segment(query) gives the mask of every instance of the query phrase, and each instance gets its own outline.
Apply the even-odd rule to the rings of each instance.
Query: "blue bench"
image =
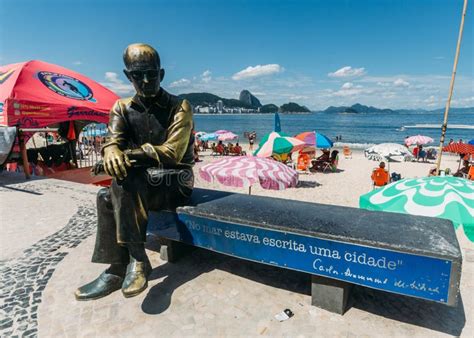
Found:
[[[151,213],[148,229],[149,233],[160,238],[162,259],[174,261],[182,248],[179,242],[248,260],[312,274],[312,304],[333,312],[344,314],[353,284],[455,306],[457,300],[461,273],[462,258],[452,222],[441,219],[363,210],[352,208],[311,203],[201,189],[195,189],[189,206],[177,208],[176,212],[166,211]]]

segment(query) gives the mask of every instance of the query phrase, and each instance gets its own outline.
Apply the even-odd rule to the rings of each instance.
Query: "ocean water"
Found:
[[[438,144],[441,133],[441,126],[443,119],[443,113],[412,113],[380,114],[371,113],[367,114],[345,114],[313,113],[305,115],[288,115],[280,114],[281,126],[283,132],[293,135],[306,131],[316,131],[329,137],[338,144],[349,144],[355,148],[364,148],[369,145],[387,142],[403,143],[405,137],[419,134],[429,136],[435,140],[434,146]],[[257,134],[257,142],[265,134],[272,131],[274,127],[274,114],[267,115],[194,115],[195,130],[209,132],[221,129],[229,130],[238,135],[244,141],[243,132],[255,130]],[[445,142],[452,138],[456,141],[462,138],[464,142],[474,139],[474,111],[466,113],[450,112]],[[334,140],[337,135],[342,136],[342,140],[338,142]]]

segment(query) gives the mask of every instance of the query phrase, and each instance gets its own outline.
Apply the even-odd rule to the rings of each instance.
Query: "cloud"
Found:
[[[207,83],[209,83],[212,79],[212,72],[209,70],[204,71],[201,75],[201,78],[202,82]]]
[[[443,103],[441,99],[433,95],[432,95],[427,98],[428,99],[423,100],[423,103],[429,107],[437,107],[442,106]]]
[[[103,85],[119,95],[124,95],[131,94],[134,90],[133,86],[130,84],[126,83],[118,77],[118,74],[114,72],[106,72],[105,74],[105,78],[106,82],[103,82],[102,85]]]
[[[250,66],[234,74],[232,77],[233,80],[239,80],[258,77],[280,73],[284,71],[284,68],[277,64],[269,64],[265,65],[259,65],[253,66],[255,67]]]
[[[82,65],[82,62],[80,61],[75,61],[74,60],[73,65]]]
[[[337,78],[352,77],[358,77],[366,74],[365,68],[353,68],[350,66],[346,66],[341,68],[334,72],[328,74],[329,77]]]
[[[410,83],[400,78],[399,78],[397,79],[393,82],[393,85],[396,87],[407,87],[411,84]]]
[[[172,82],[169,86],[170,88],[185,87],[189,86],[191,83],[191,81],[185,78],[182,78],[182,79]]]
[[[350,82],[347,82],[343,84],[341,88],[344,89],[349,89],[354,87],[354,84]]]

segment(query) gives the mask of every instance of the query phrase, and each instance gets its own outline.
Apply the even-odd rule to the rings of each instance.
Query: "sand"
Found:
[[[252,186],[251,194],[267,196],[325,204],[355,207],[359,207],[359,196],[372,190],[372,182],[370,177],[373,169],[377,167],[379,162],[368,160],[364,155],[362,150],[353,150],[351,158],[345,158],[340,149],[337,172],[315,173],[299,175],[299,187],[279,191],[262,189],[258,184]],[[390,172],[400,173],[403,178],[411,178],[427,176],[430,169],[436,166],[433,160],[427,163],[415,162],[389,163]],[[219,158],[219,156],[211,156],[209,151],[200,153],[200,157],[203,161],[196,164],[195,168],[196,180],[196,186],[211,189],[222,190],[227,188],[217,182],[209,183],[200,178],[198,172],[200,167]],[[442,169],[450,168],[454,172],[458,169],[458,155],[443,155],[441,165]],[[248,189],[232,187],[231,191],[241,193],[248,193]],[[248,145],[244,144],[244,150],[248,151]],[[322,153],[318,151],[318,156]]]

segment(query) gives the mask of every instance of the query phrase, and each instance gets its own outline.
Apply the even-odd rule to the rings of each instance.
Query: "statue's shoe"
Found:
[[[123,277],[111,274],[104,271],[101,275],[93,281],[77,289],[75,293],[76,300],[83,301],[88,300],[92,300],[104,297],[117,290],[121,288],[123,281]]]
[[[151,265],[148,260],[145,262],[140,262],[134,260],[128,264],[127,268],[127,272],[122,285],[122,292],[125,297],[131,297],[135,296],[139,294],[147,288],[148,284],[148,275],[151,273],[152,269]]]

